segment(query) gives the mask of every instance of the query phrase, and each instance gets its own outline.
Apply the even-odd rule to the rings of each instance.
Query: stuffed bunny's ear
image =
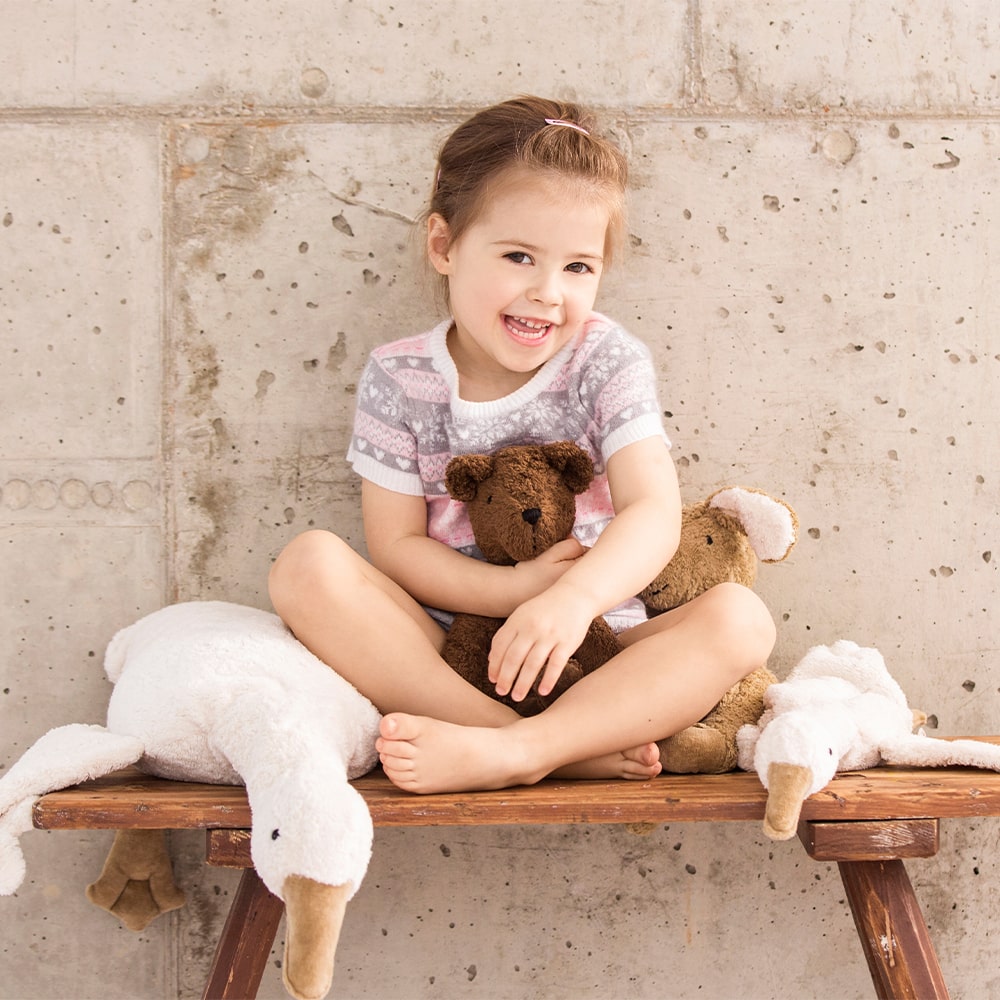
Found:
[[[717,508],[733,516],[741,523],[754,551],[763,562],[779,562],[786,558],[797,541],[798,519],[793,509],[787,504],[760,491],[738,487],[729,487],[718,491],[709,498],[709,506]]]

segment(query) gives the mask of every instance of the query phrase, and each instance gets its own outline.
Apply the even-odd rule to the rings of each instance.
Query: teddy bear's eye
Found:
[[[493,499],[492,495],[488,495],[486,499],[486,504],[491,504]]]
[[[713,545],[714,543],[713,537],[711,535],[707,535],[709,536],[706,536],[706,544],[709,545]]]

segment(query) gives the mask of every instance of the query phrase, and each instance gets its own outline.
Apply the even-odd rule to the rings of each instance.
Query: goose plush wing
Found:
[[[18,889],[25,875],[25,861],[18,841],[21,834],[32,828],[31,814],[34,803],[43,794],[107,774],[137,761],[143,754],[143,742],[134,737],[111,733],[100,725],[72,724],[53,729],[42,736],[9,769],[0,781],[0,895],[10,895]]]
[[[888,764],[904,766],[968,766],[1000,771],[1000,746],[973,739],[943,740],[920,734],[913,734],[885,741],[879,748],[882,760]]]

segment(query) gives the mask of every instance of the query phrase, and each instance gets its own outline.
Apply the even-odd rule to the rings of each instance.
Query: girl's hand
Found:
[[[494,637],[489,658],[488,677],[500,696],[510,694],[514,701],[521,701],[529,692],[541,673],[538,691],[543,696],[551,692],[568,660],[583,641],[592,618],[584,609],[587,604],[572,592],[556,587],[530,600],[518,607]]]

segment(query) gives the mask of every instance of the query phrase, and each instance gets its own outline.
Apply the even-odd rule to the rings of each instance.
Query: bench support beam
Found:
[[[885,1000],[948,1000],[947,987],[914,890],[901,860],[839,862],[838,866],[877,995]]]
[[[245,869],[219,941],[203,996],[203,1000],[245,1000],[256,996],[279,925],[284,908],[283,902],[269,892],[253,867]]]

